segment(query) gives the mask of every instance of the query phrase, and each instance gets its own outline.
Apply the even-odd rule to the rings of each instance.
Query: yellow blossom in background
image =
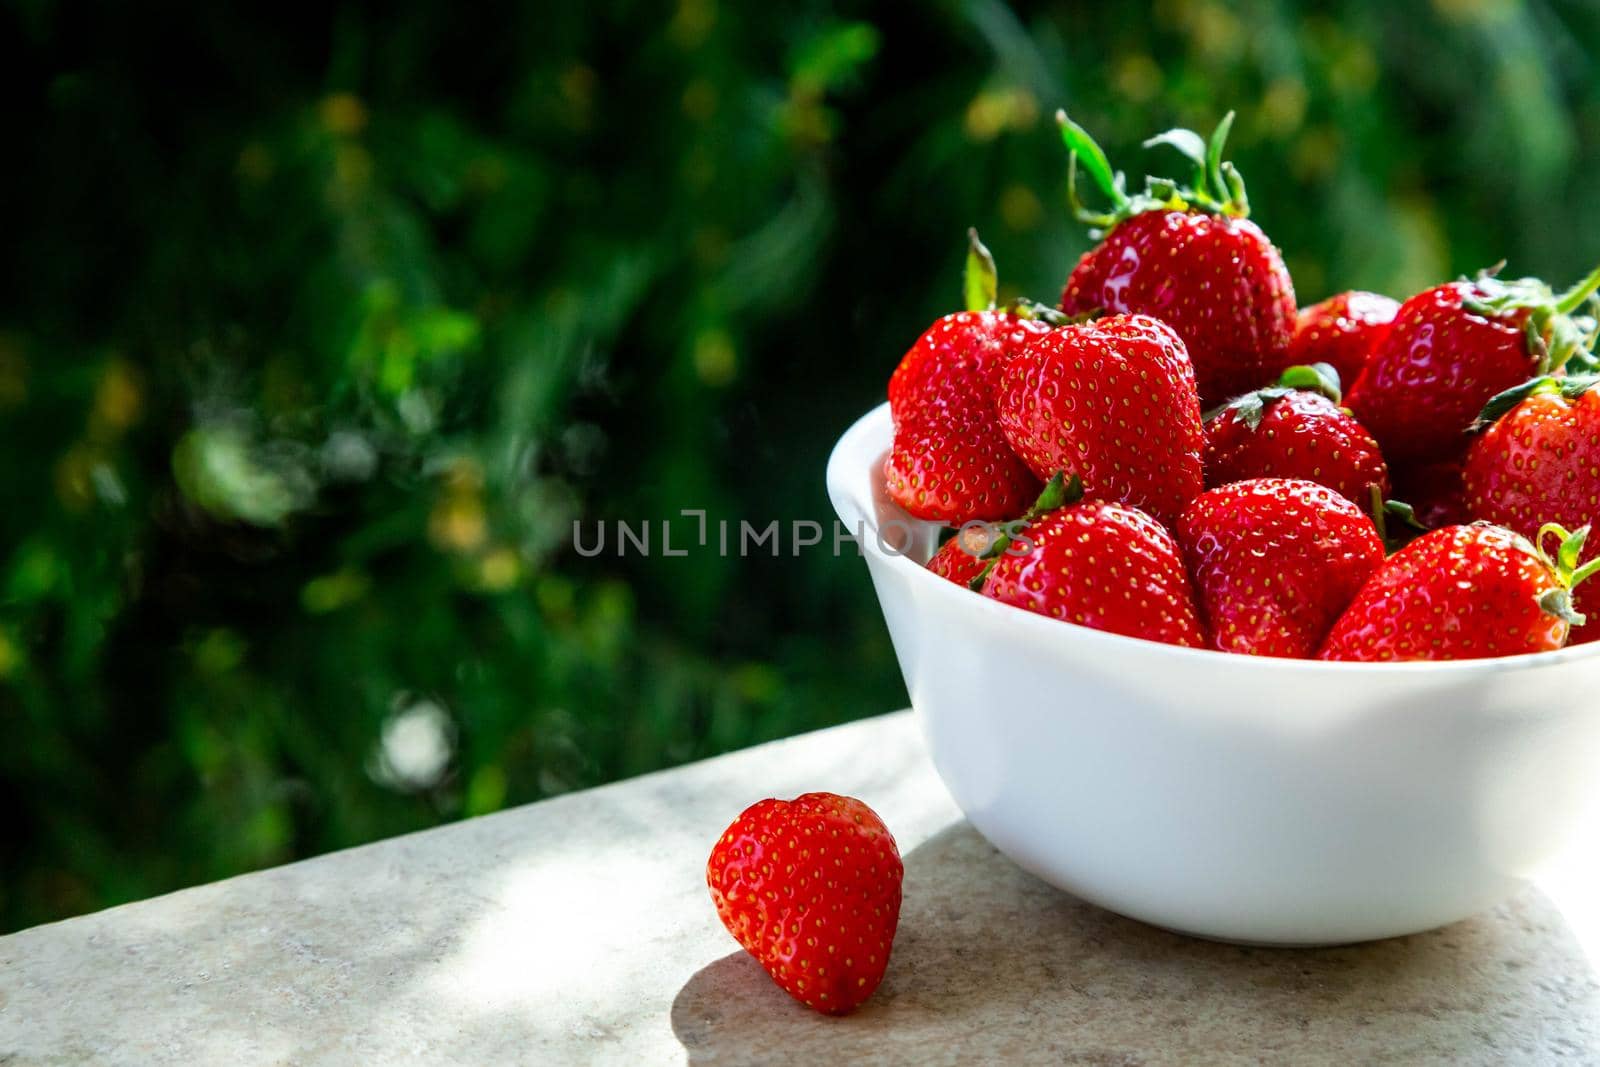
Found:
[[[328,95],[320,103],[318,109],[319,118],[324,128],[334,136],[349,137],[360,133],[367,125],[367,110],[362,101],[352,93],[339,92]]]
[[[441,490],[428,519],[428,537],[439,549],[460,553],[472,552],[482,546],[487,537],[487,514],[483,498],[484,474],[482,467],[474,457],[460,456],[451,461],[443,472]]]
[[[1160,91],[1162,84],[1162,71],[1150,55],[1140,52],[1122,55],[1115,59],[1111,71],[1113,84],[1119,93],[1130,100],[1141,102],[1153,99]]]
[[[1304,120],[1309,96],[1303,82],[1293,78],[1277,78],[1269,85],[1262,98],[1259,111],[1261,122],[1270,136],[1283,137],[1298,129]]]
[[[731,338],[721,329],[712,328],[704,330],[696,337],[693,348],[693,363],[697,377],[706,385],[714,387],[725,386],[734,380],[738,370],[738,355]]]
[[[500,592],[509,589],[516,585],[522,573],[521,562],[516,552],[510,548],[500,547],[487,552],[479,562],[479,585],[487,591]]]
[[[1027,186],[1019,184],[1010,184],[1002,191],[999,206],[1000,216],[1010,229],[1020,232],[1034,229],[1044,216],[1044,208],[1036,193]]]
[[[141,414],[143,399],[137,374],[132,365],[121,359],[109,360],[97,384],[87,430],[91,438],[104,441],[115,438],[134,424]]]
[[[1031,128],[1037,120],[1039,112],[1038,102],[1030,92],[1018,87],[1006,87],[983,91],[971,101],[965,113],[964,124],[968,136],[975,141],[989,141],[1008,130],[1025,130]]]

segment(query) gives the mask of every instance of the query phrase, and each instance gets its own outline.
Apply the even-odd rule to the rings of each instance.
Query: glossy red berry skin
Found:
[[[903,864],[894,839],[879,817],[862,801],[829,793],[808,793],[789,801],[766,799],[747,808],[721,836],[708,859],[706,878],[718,915],[735,939],[757,960],[781,988],[810,1008],[831,1015],[848,1014],[869,998],[883,979],[900,913]]]
[[[888,393],[892,416],[898,421],[925,407],[946,405],[953,399],[971,396],[992,401],[995,381],[1004,363],[1034,337],[1049,332],[1050,327],[1041,321],[1021,318],[1003,311],[965,311],[946,315],[931,325],[904,355],[889,380]]]
[[[1221,651],[1278,657],[1307,658],[1314,656],[1336,620],[1384,558],[1384,547],[1370,518],[1352,502],[1330,488],[1309,481],[1269,478],[1240,482],[1207,491],[1188,505],[1176,528],[1212,647]]]
[[[1205,481],[1211,487],[1257,478],[1302,479],[1327,486],[1364,508],[1370,499],[1370,486],[1376,485],[1386,497],[1390,491],[1387,465],[1376,441],[1353,416],[1322,394],[1297,389],[1287,395],[1268,400],[1259,422],[1253,426],[1236,410],[1225,408],[1206,423]]]
[[[1346,389],[1356,381],[1377,344],[1386,333],[1400,306],[1398,302],[1388,297],[1364,291],[1348,291],[1337,294],[1299,311],[1289,347],[1290,364],[1326,363],[1334,367]]]
[[[1397,552],[1375,571],[1334,626],[1319,653],[1320,659],[1362,661],[1475,659],[1561,649],[1568,636],[1568,622],[1540,608],[1540,597],[1560,587],[1554,575],[1520,536],[1502,527],[1468,524],[1430,531]]]
[[[926,565],[929,570],[959,585],[968,586],[987,565],[987,560],[982,557],[982,552],[988,547],[989,538],[981,527],[974,527],[967,533],[959,532],[944,543]]]
[[[1138,509],[1110,502],[1086,501],[1050,512],[1026,528],[1022,555],[1002,555],[985,582],[982,592],[995,600],[1067,622],[1128,636],[1192,647],[1204,647],[1205,640],[1177,543],[1159,522]]]
[[[1420,292],[1402,304],[1391,326],[1370,357],[1367,367],[1346,394],[1346,404],[1378,441],[1390,466],[1408,466],[1460,456],[1468,445],[1466,430],[1490,398],[1530,378],[1538,368],[1522,328],[1527,312],[1522,310],[1491,318],[1469,311],[1462,303],[1478,293],[1473,282],[1453,282]]]
[[[931,326],[904,356],[890,380],[888,392],[895,427],[893,446],[884,467],[889,496],[914,517],[957,526],[970,520],[1000,520],[1019,515],[1039,491],[1039,483],[1009,448],[996,423],[993,388],[999,371],[1028,339],[1049,330],[1044,324],[1000,312],[963,312],[946,316]]]
[[[891,453],[885,462],[884,473],[890,497],[914,517],[956,526],[971,520],[998,520],[1020,513],[1037,494],[1041,484],[1009,448],[1003,436],[994,429],[990,414],[950,409],[937,412],[920,412],[896,426]]]
[[[1209,407],[1277,378],[1288,363],[1288,348],[1297,315],[1292,282],[1279,252],[1254,222],[1230,216],[1161,210],[1138,213],[1114,225],[1101,243],[1083,256],[1069,276],[1061,298],[1062,311],[1073,315],[1096,311],[1150,315],[1170,325],[1186,344],[1203,405]]]
[[[1524,399],[1480,434],[1470,448],[1461,474],[1466,509],[1475,517],[1505,526],[1531,539],[1547,521],[1573,529],[1586,525],[1600,528],[1600,389],[1591,388],[1572,400],[1560,395],[1535,394]],[[1575,593],[1575,608],[1592,619],[1572,632],[1570,643],[1583,643],[1600,637],[1600,603],[1585,585]],[[1597,550],[1591,547],[1584,559],[1593,558]]]
[[[1123,502],[1148,511],[1162,521],[1171,521],[1203,487],[1201,460],[1203,441],[1199,403],[1185,347],[1171,328],[1149,316],[1116,316],[1084,324],[1063,326],[1034,340],[1003,368],[995,399],[999,424],[1013,450],[1041,480],[1063,470],[1081,480],[1085,497]]]

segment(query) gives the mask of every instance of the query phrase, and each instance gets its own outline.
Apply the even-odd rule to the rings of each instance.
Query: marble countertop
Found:
[[[1600,1062],[1600,850],[1584,850],[1495,911],[1429,934],[1334,950],[1251,949],[1198,941],[1144,926],[1069,898],[1014,868],[964,822],[932,770],[910,715],[904,712],[775,743],[697,764],[0,938],[0,1064],[112,1063],[808,1063],[1038,1061],[1096,1064]],[[702,865],[717,834],[751,801],[819,789],[855,794],[878,810],[899,840],[906,863],[903,915],[888,974],[877,995],[856,1015],[838,1020],[812,1014],[778,990],[720,927],[705,890]]]

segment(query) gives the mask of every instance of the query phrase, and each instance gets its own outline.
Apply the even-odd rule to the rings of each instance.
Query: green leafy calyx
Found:
[[[966,310],[977,312],[995,310],[998,298],[998,277],[995,262],[989,250],[983,245],[975,228],[968,228],[969,245],[965,263],[964,280],[964,301]]]
[[[1003,557],[1016,535],[1044,515],[1081,499],[1083,495],[1082,482],[1076,474],[1068,476],[1065,471],[1058,471],[1046,484],[1033,505],[1019,519],[1003,524],[1001,532],[978,558],[989,560],[982,571],[968,583],[972,591],[980,591],[998,560]]]
[[[1144,191],[1129,195],[1123,172],[1113,170],[1103,150],[1085,129],[1069,118],[1063,109],[1055,114],[1063,141],[1069,152],[1069,199],[1077,219],[1102,232],[1130,216],[1153,210],[1196,211],[1241,218],[1249,216],[1249,204],[1243,180],[1234,165],[1222,158],[1224,146],[1234,120],[1234,112],[1227,113],[1207,140],[1189,129],[1170,129],[1143,142],[1145,147],[1169,146],[1189,161],[1193,168],[1186,183],[1159,177],[1147,177]],[[1095,211],[1084,206],[1077,193],[1077,169],[1080,161],[1101,193],[1110,201],[1110,211]]]
[[[1204,421],[1209,422],[1227,412],[1232,412],[1235,418],[1253,432],[1264,418],[1267,407],[1274,401],[1298,391],[1316,392],[1337,404],[1341,402],[1341,384],[1337,370],[1327,363],[1292,366],[1284,371],[1276,384],[1241,395],[1204,414]]]
[[[1592,313],[1598,305],[1595,291],[1600,290],[1600,266],[1565,292],[1558,295],[1542,280],[1531,278],[1503,280],[1497,276],[1502,264],[1495,264],[1470,281],[1474,290],[1461,304],[1466,311],[1489,318],[1504,318],[1524,312],[1523,328],[1529,352],[1535,360],[1537,375],[1551,374],[1569,365],[1582,372],[1600,371],[1600,364],[1594,353],[1600,318]],[[1591,314],[1577,314],[1587,306]]]
[[[1582,563],[1582,555],[1590,530],[1588,524],[1572,532],[1557,523],[1545,523],[1539,530],[1531,547],[1532,553],[1548,567],[1558,583],[1557,588],[1544,592],[1539,599],[1540,608],[1548,614],[1565,620],[1572,626],[1581,626],[1587,621],[1586,616],[1574,609],[1571,592],[1600,569],[1600,557]],[[1555,537],[1557,546],[1553,555],[1546,552],[1543,546],[1551,537]]]
[[[1572,401],[1600,383],[1600,374],[1564,375],[1559,376],[1546,374],[1535,377],[1497,394],[1489,400],[1469,428],[1473,431],[1479,431],[1487,428],[1527,398],[1538,395],[1560,396]]]

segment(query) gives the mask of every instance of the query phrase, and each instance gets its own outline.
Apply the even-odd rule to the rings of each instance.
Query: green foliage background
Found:
[[[1064,160],[1048,116],[1065,104],[1134,176],[1153,165],[1139,139],[1171,124],[1208,129],[1227,107],[1239,109],[1233,145],[1259,221],[1285,251],[1303,303],[1350,286],[1405,293],[1496,260],[1565,285],[1600,258],[1600,216],[1588,202],[1600,160],[1600,7],[1577,0],[1108,5],[731,3],[439,4],[158,8],[30,1],[0,15],[6,110],[4,285],[0,292],[0,724],[0,791],[11,832],[0,836],[0,927],[8,929],[470,815],[902,705],[904,692],[860,562],[814,550],[797,557],[579,558],[570,548],[572,520],[661,518],[701,506],[715,519],[831,519],[820,482],[828,446],[852,418],[880,400],[888,371],[922,326],[957,303],[964,227],[976,223],[999,260],[1006,292],[1052,296],[1086,241],[1064,212]],[[382,757],[384,730],[409,716],[451,747],[443,773],[398,776]]]

